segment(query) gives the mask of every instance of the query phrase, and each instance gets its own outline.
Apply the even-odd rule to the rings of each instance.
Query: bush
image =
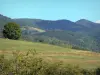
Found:
[[[3,34],[5,38],[12,39],[16,40],[20,38],[21,34],[21,30],[19,26],[20,25],[18,25],[15,23],[11,23],[13,22],[9,23],[5,25],[3,30]]]
[[[100,75],[100,68],[97,68],[96,71],[96,75]]]
[[[57,63],[59,62],[52,63],[54,62],[48,63],[41,58],[37,57],[34,52],[30,52],[30,51],[24,54],[17,52],[13,52],[13,57],[8,59],[3,55],[0,56],[0,75],[100,75],[100,69],[96,69],[96,73],[95,70],[92,70],[88,71],[90,70],[81,69],[81,68],[77,66],[67,65],[63,65],[63,63]]]

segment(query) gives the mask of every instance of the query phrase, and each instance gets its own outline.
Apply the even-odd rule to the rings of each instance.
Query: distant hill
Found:
[[[13,19],[13,21],[17,23],[21,26],[31,26],[36,27],[36,23],[42,21],[39,19],[33,19],[25,18],[22,18],[18,19]]]
[[[26,18],[12,19],[8,17],[4,16],[0,14],[0,27],[1,27],[5,26],[3,25],[9,22],[15,22],[21,26],[28,26],[42,29],[47,31],[50,30],[62,30],[77,31],[87,31],[91,30],[92,27],[93,29],[96,28],[100,27],[100,24],[92,22],[88,20],[84,19],[78,20],[77,22],[73,22],[69,20],[61,19],[63,20],[58,20],[52,21],[54,20],[48,20],[34,19]]]
[[[6,23],[8,23],[8,22],[14,22],[18,24],[21,26],[22,31],[24,31],[27,30],[27,32],[30,32],[30,31],[35,33],[35,32],[38,33],[38,32],[44,32],[44,30],[35,27],[35,22],[39,21],[35,19],[23,19],[23,20],[22,19],[11,19],[12,18],[7,17],[0,14],[0,36],[1,36],[2,29]],[[28,29],[28,30],[27,29]]]
[[[42,36],[40,35],[44,36],[42,35],[46,36],[54,38],[52,37],[54,37],[58,39],[62,40],[66,42],[66,44],[69,44],[73,46],[73,47],[77,47],[86,49],[94,51],[99,51],[100,47],[99,47],[95,38],[91,36],[90,36],[87,34],[82,32],[81,34],[81,32],[77,32],[65,31],[47,31],[47,32],[36,34],[34,35]]]
[[[87,27],[80,25],[68,20],[54,20],[56,21],[48,20],[34,19],[24,18],[16,19],[12,19],[8,17],[1,15],[0,16],[0,27],[2,28],[6,23],[11,22],[15,22],[21,26],[21,27],[25,26],[38,28],[44,30],[48,31],[49,30],[63,30],[76,31],[88,31],[89,29]]]
[[[11,22],[15,22],[21,26],[22,28],[22,26],[26,26],[33,27],[41,29],[48,31],[49,30],[62,30],[77,31],[89,31],[90,29],[84,25],[83,26],[83,21],[82,23],[78,21],[79,22],[75,22],[77,23],[67,20],[54,20],[56,21],[48,20],[34,19],[27,18],[13,19],[10,18],[2,15],[0,15],[0,27],[3,27],[6,23]]]
[[[93,22],[85,19],[81,19],[75,22],[77,23],[75,24],[79,24],[89,28],[93,28],[94,29],[99,27],[100,29],[100,24],[96,23]]]
[[[14,21],[10,18],[5,16],[4,16],[0,14],[0,28],[2,28],[6,23]]]
[[[77,31],[87,30],[87,28],[83,26],[77,24],[71,21],[67,20],[59,20],[53,21],[47,20],[43,20],[41,21],[36,23],[38,27],[42,28],[43,29],[48,31],[49,30],[64,30]]]
[[[50,20],[46,20],[34,19],[13,19],[14,21],[22,26],[31,26],[39,28],[47,31],[50,30],[65,30],[78,31],[89,30],[87,27],[80,25],[68,20],[58,20],[54,21]]]

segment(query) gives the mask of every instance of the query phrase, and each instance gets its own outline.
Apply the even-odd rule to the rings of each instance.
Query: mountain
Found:
[[[14,21],[22,26],[31,26],[39,28],[47,31],[50,30],[65,30],[78,31],[89,30],[87,27],[80,25],[68,20],[58,20],[54,21],[50,20],[46,20],[34,19],[13,19]]]
[[[10,18],[5,16],[4,16],[0,14],[0,28],[2,28],[6,23],[14,21]]]
[[[2,29],[6,23],[7,24],[9,22],[14,22],[20,25],[23,32],[27,32],[25,31],[30,32],[37,33],[42,32],[46,32],[44,30],[37,28],[34,26],[34,23],[38,21],[37,19],[12,19],[8,17],[4,16],[0,14],[0,38],[2,34]]]
[[[11,22],[15,22],[21,26],[21,27],[26,26],[33,27],[48,31],[49,30],[63,30],[76,31],[89,31],[90,29],[84,26],[68,20],[54,20],[56,21],[48,20],[34,19],[24,18],[16,19],[12,19],[8,17],[1,15],[0,16],[0,27],[3,27],[6,23]]]
[[[76,31],[80,31],[89,30],[84,26],[82,26],[71,21],[67,20],[59,20],[53,21],[47,20],[43,20],[41,21],[36,23],[38,27],[42,28],[43,29],[48,31],[49,30],[63,30]]]
[[[12,19],[8,17],[4,16],[0,14],[0,27],[3,27],[6,23],[11,22],[15,22],[21,26],[22,28],[22,26],[26,26],[33,27],[41,29],[48,31],[49,30],[62,30],[77,31],[87,31],[92,30],[89,28],[94,28],[92,29],[100,27],[100,24],[95,23],[87,20],[85,19],[78,20],[77,22],[73,22],[69,20],[61,19],[63,20],[57,20],[51,21],[53,20],[48,20],[34,19],[26,18]]]
[[[79,24],[89,28],[94,28],[92,29],[100,27],[100,24],[96,23],[93,22],[85,19],[81,19],[77,21],[76,20],[76,24]]]
[[[0,37],[3,37],[2,33],[2,29],[6,23],[11,22],[13,20],[11,18],[4,16],[0,14]]]
[[[36,27],[36,23],[42,21],[39,19],[33,19],[25,18],[22,18],[18,19],[14,19],[12,20],[21,26],[31,26]]]

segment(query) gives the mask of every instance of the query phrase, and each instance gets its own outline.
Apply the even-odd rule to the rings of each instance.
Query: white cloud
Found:
[[[100,20],[97,20],[96,23],[100,23]]]

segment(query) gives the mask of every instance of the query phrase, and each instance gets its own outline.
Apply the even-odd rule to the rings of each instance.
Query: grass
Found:
[[[36,50],[36,53],[37,51],[39,57],[42,57],[47,60],[51,62],[54,61],[54,62],[61,61],[62,61],[66,64],[80,65],[80,67],[85,68],[95,68],[100,66],[100,54],[98,53],[86,51],[78,50],[71,49],[67,48],[63,48],[58,46],[49,45],[47,44],[37,43],[33,42],[35,43],[24,41],[20,41],[5,39],[0,39],[0,53],[4,52],[4,53],[7,55],[5,56],[10,55],[11,52],[15,50],[19,50],[24,53],[25,52],[29,50]]]

